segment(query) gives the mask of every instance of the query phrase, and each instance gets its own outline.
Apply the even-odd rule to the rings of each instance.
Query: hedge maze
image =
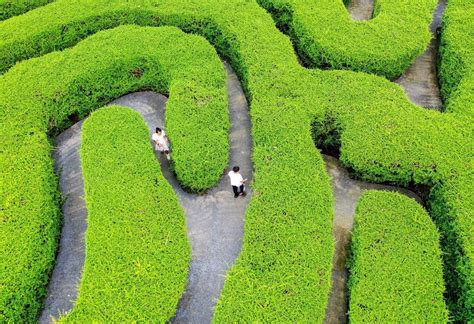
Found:
[[[415,202],[393,194],[367,193],[358,206],[350,271],[350,321],[381,319],[438,322],[448,319],[463,322],[474,321],[474,221],[473,122],[474,102],[474,46],[473,42],[474,2],[461,0],[450,0],[444,17],[441,38],[439,76],[445,108],[443,112],[426,110],[409,102],[400,86],[388,81],[399,76],[426,47],[430,39],[428,28],[436,1],[376,1],[374,20],[352,23],[341,0],[310,1],[274,0],[197,1],[157,0],[138,1],[60,0],[49,3],[36,1],[25,7],[22,1],[3,1],[0,28],[0,67],[1,203],[0,321],[32,322],[37,318],[54,261],[61,227],[60,200],[51,154],[51,138],[72,124],[70,116],[84,117],[123,94],[148,89],[169,95],[166,118],[177,179],[188,191],[203,192],[215,184],[227,166],[229,124],[224,70],[218,56],[229,61],[238,75],[249,101],[252,124],[254,176],[254,195],[247,210],[242,251],[228,275],[214,314],[214,322],[247,321],[323,322],[330,290],[333,249],[331,185],[322,158],[314,146],[336,148],[342,163],[361,180],[407,186],[429,186],[426,204],[430,217]],[[149,321],[170,319],[184,288],[190,249],[185,235],[183,211],[153,160],[143,123],[135,113],[116,107],[99,110],[86,121],[81,154],[89,216],[86,260],[77,305],[63,321]],[[399,289],[402,293],[388,305],[372,308],[377,296],[366,289],[385,276],[383,264],[398,264],[413,254],[417,263],[401,268],[400,277],[426,279],[411,291],[412,281],[391,282],[385,287]],[[381,232],[413,240],[409,248],[388,238],[374,247],[370,240],[382,240],[373,233]],[[403,314],[405,294],[413,292],[409,312]],[[293,45],[297,51],[311,69],[300,66]],[[124,204],[122,197],[136,197],[134,204]],[[133,242],[139,237],[144,243],[137,251]],[[115,131],[116,147],[106,140]],[[93,163],[107,155],[107,163]],[[130,297],[137,303],[121,304]]]

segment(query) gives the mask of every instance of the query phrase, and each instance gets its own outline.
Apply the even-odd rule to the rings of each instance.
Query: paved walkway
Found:
[[[374,190],[395,191],[406,195],[415,199],[422,205],[422,199],[409,190],[392,186],[369,183],[351,179],[347,171],[339,162],[336,158],[330,156],[324,155],[324,159],[326,163],[326,169],[332,180],[333,193],[334,199],[334,217],[333,234],[335,242],[335,253],[333,259],[332,282],[332,287],[330,297],[326,314],[325,323],[347,323],[348,300],[347,291],[347,286],[348,272],[346,268],[346,263],[350,248],[351,232],[353,227],[355,210],[358,201],[364,190]]]
[[[53,154],[56,171],[60,174],[59,183],[59,188],[65,202],[62,207],[63,219],[63,225],[61,233],[59,250],[52,275],[49,282],[48,291],[39,320],[40,323],[52,323],[51,316],[58,319],[59,315],[71,310],[77,297],[77,289],[79,285],[85,258],[85,234],[87,227],[87,211],[84,199],[84,186],[79,152],[81,141],[82,120],[58,136],[55,141],[55,149]]]
[[[369,20],[372,18],[373,14],[374,4],[374,0],[351,0],[347,7],[348,10],[353,20],[360,21],[365,20]]]
[[[174,189],[185,211],[187,222],[188,235],[192,245],[192,257],[186,290],[180,302],[173,321],[187,323],[210,323],[215,304],[223,287],[226,273],[240,252],[242,242],[245,212],[252,193],[249,187],[247,197],[234,199],[226,170],[216,186],[205,195],[200,196],[187,193],[182,190],[170,170],[168,161],[161,154],[157,154],[164,175]],[[78,123],[60,135],[56,140],[57,147],[54,155],[61,175],[60,190],[67,199],[63,208],[64,220],[59,253],[48,289],[48,293],[40,319],[41,323],[51,322],[53,318],[70,311],[76,298],[84,261],[84,237],[87,219],[87,210],[82,198],[84,194],[79,155],[80,141],[80,130],[82,123]],[[252,180],[251,145],[251,126],[248,114],[248,106],[237,77],[229,65],[225,64],[228,75],[229,113],[231,121],[229,166],[239,165],[245,178]],[[164,124],[165,107],[167,98],[159,94],[151,92],[138,92],[120,98],[111,103],[129,107],[141,113],[150,129],[150,137],[156,126],[167,129]]]
[[[438,5],[433,15],[433,20],[430,27],[433,37],[426,51],[420,56],[416,60],[405,72],[400,78],[395,81],[404,89],[407,96],[412,103],[430,109],[442,110],[442,105],[437,74],[437,66],[439,42],[439,30],[442,18],[446,5],[446,0],[439,0]]]

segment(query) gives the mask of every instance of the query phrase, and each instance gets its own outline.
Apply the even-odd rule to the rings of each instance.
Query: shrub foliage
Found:
[[[261,5],[272,13],[277,23],[284,28],[289,30],[301,55],[309,66],[321,66],[336,69],[344,69],[378,74],[393,79],[401,75],[416,58],[424,51],[432,36],[428,28],[437,0],[400,1],[382,0],[375,1],[373,19],[367,22],[353,21],[341,0],[257,0]]]
[[[53,262],[57,243],[58,224],[57,181],[54,175],[50,154],[51,150],[46,133],[55,133],[69,125],[68,116],[72,114],[83,116],[121,95],[142,89],[150,89],[171,95],[167,106],[167,130],[174,147],[174,164],[178,179],[184,186],[197,190],[205,190],[216,182],[227,163],[228,145],[227,141],[228,121],[224,69],[213,48],[202,38],[185,34],[175,28],[165,27],[159,29],[126,26],[97,34],[73,49],[52,53],[43,57],[20,63],[0,78],[1,106],[0,119],[3,126],[0,132],[3,140],[1,161],[2,165],[2,195],[4,222],[1,235],[2,253],[0,314],[5,314],[6,319],[17,321],[35,320]],[[129,174],[121,174],[126,179]],[[141,71],[138,78],[136,71]]]
[[[0,21],[7,19],[14,16],[19,15],[33,9],[49,3],[54,0],[0,0]]]
[[[59,0],[51,4],[0,24],[0,70],[4,72],[18,61],[72,46],[92,33],[122,24],[155,25],[172,25],[207,38],[222,56],[228,59],[240,77],[250,103],[253,127],[254,195],[246,216],[245,234],[242,253],[228,277],[215,314],[217,322],[231,319],[241,314],[243,319],[266,320],[323,321],[329,291],[333,243],[331,233],[332,216],[330,184],[321,157],[315,152],[311,134],[311,125],[325,125],[324,132],[331,134],[330,142],[340,145],[341,161],[363,179],[404,185],[413,184],[435,185],[444,198],[433,200],[444,212],[443,218],[452,229],[451,234],[459,242],[454,251],[464,256],[463,273],[472,273],[472,204],[474,199],[470,191],[470,183],[474,183],[474,176],[469,172],[473,157],[473,128],[469,113],[463,115],[455,108],[449,113],[426,111],[409,103],[400,87],[382,78],[354,72],[307,70],[298,65],[290,40],[276,29],[270,16],[253,1],[192,0],[184,2],[170,0],[128,1],[83,0],[73,1]],[[387,63],[374,62],[381,71],[372,71],[391,78],[399,74],[428,43],[428,25],[434,2],[421,0],[403,6],[410,18],[405,24],[416,31],[403,29],[399,17],[393,16],[399,29],[380,41],[384,46],[393,39],[405,39],[407,44],[399,43],[406,56]],[[291,26],[307,34],[293,34],[293,42],[299,43],[319,37],[305,25],[307,11],[294,11],[303,27]],[[381,1],[371,25],[378,25],[396,4]],[[457,280],[452,289],[463,288],[466,294],[472,294],[473,285],[456,271],[453,275]],[[102,71],[105,81],[110,99],[120,94],[114,90],[116,75]],[[133,69],[142,66],[151,76],[154,69],[165,70],[142,60],[136,60]],[[72,89],[77,95],[89,91],[90,87],[77,86],[59,91],[57,96]],[[457,303],[466,315],[473,306],[469,302]],[[9,117],[9,129],[21,130],[16,134],[23,134],[20,122],[12,123]],[[309,8],[309,2],[303,1],[294,6]],[[471,111],[473,102],[467,101],[464,111]],[[461,95],[467,96],[467,88],[458,87]],[[32,79],[41,79],[44,75],[38,71]],[[468,31],[469,23],[457,27]],[[117,56],[122,48],[107,54]],[[460,20],[450,20],[450,24],[459,24]],[[11,201],[3,195],[4,205]],[[389,47],[397,54],[400,48]],[[24,112],[21,117],[28,119],[29,115]],[[411,16],[416,11],[420,19]]]
[[[444,283],[443,285],[441,254],[439,246],[439,235],[429,216],[417,202],[398,193],[370,191],[363,194],[357,206],[351,249],[349,288],[350,300],[349,311],[350,321],[355,323],[366,322],[383,322],[398,323],[405,322],[446,323],[448,318],[446,306],[443,299]]]
[[[473,118],[474,114],[474,38],[472,33],[474,17],[474,2],[470,1],[453,0],[448,3],[443,19],[440,50],[441,59],[439,69],[439,79],[441,86],[441,90],[446,106],[446,110],[461,114],[466,118]]]
[[[94,112],[83,124],[82,131],[81,159],[85,185],[85,195],[88,211],[88,227],[86,237],[86,258],[77,302],[72,312],[65,318],[67,322],[167,321],[174,313],[179,300],[185,288],[190,252],[183,212],[172,188],[163,176],[150,144],[148,128],[139,114],[129,109],[120,107],[109,107]]]

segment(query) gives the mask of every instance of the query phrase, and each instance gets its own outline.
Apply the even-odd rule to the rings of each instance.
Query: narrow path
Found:
[[[172,322],[181,323],[207,323],[211,321],[215,304],[223,287],[226,273],[240,252],[242,242],[245,211],[251,196],[251,189],[245,198],[233,199],[226,171],[219,181],[217,186],[208,191],[206,195],[200,196],[187,193],[183,191],[170,171],[165,157],[158,155],[164,175],[176,192],[186,214],[188,233],[192,248],[192,257],[186,290],[182,297]],[[251,181],[252,174],[251,153],[251,129],[247,103],[237,77],[227,63],[228,77],[229,114],[231,121],[229,166],[240,165],[244,177]],[[164,126],[164,104],[159,103],[159,109],[154,108],[157,94],[147,92],[128,95],[117,100],[112,103],[132,107],[142,113],[152,133],[156,126]]]
[[[325,323],[347,323],[348,302],[347,289],[348,272],[346,268],[346,262],[350,248],[351,232],[353,227],[355,210],[358,201],[364,190],[375,190],[396,191],[406,195],[415,199],[422,205],[422,199],[409,190],[392,186],[369,183],[351,179],[346,169],[340,165],[339,161],[335,158],[330,156],[324,155],[327,171],[331,178],[332,182],[334,201],[334,217],[333,234],[335,241],[335,253],[333,258],[332,285],[329,301],[326,314]]]
[[[81,143],[81,135],[82,120],[58,136],[55,141],[55,149],[53,155],[56,171],[60,174],[59,183],[59,189],[65,201],[62,207],[63,223],[60,240],[60,245],[53,272],[49,282],[47,296],[43,304],[43,309],[39,319],[39,323],[50,323],[52,318],[58,318],[59,315],[71,310],[77,297],[77,291],[80,281],[85,258],[85,234],[87,227],[87,210],[84,198],[84,186],[79,152]]]
[[[374,0],[351,0],[349,4],[347,5],[347,9],[353,20],[358,21],[369,20],[372,18],[373,14],[374,4]]]
[[[407,96],[412,103],[430,109],[442,110],[442,102],[439,89],[439,85],[437,75],[437,65],[439,42],[439,33],[438,31],[441,26],[441,21],[446,5],[446,0],[439,0],[438,5],[433,15],[433,19],[430,27],[433,37],[428,47],[424,53],[416,59],[414,63],[410,66],[400,78],[394,81],[404,89]]]
[[[215,305],[223,286],[226,273],[240,252],[242,242],[245,212],[252,193],[249,187],[247,196],[234,199],[230,186],[226,170],[216,186],[202,196],[187,193],[182,190],[169,168],[169,163],[163,155],[157,154],[164,175],[174,189],[185,211],[187,222],[188,235],[192,245],[192,257],[186,290],[182,297],[175,315],[171,321],[191,323],[210,323]],[[55,267],[48,289],[48,294],[40,320],[41,323],[48,323],[59,315],[70,311],[76,298],[84,261],[84,237],[87,212],[83,199],[83,187],[79,156],[81,123],[78,123],[59,136],[58,146],[54,158],[69,168],[61,173],[61,182],[71,182],[68,188],[60,186],[61,192],[69,197],[66,204],[72,207],[68,209],[63,208],[64,216],[64,223],[59,252]],[[225,63],[228,76],[229,113],[232,125],[229,135],[230,145],[229,166],[239,165],[244,176],[251,181],[252,177],[251,148],[251,127],[246,99],[236,75],[229,65]],[[164,128],[166,96],[151,92],[136,92],[122,97],[110,103],[129,107],[137,111],[142,115],[150,129],[150,137],[157,125]],[[79,221],[74,223],[72,214],[76,209],[80,209]],[[65,232],[69,228],[80,233],[73,237],[68,237]],[[62,269],[67,269],[68,276],[64,275]],[[82,205],[77,203],[82,200]]]

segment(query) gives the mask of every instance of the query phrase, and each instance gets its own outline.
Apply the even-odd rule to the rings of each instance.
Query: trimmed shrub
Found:
[[[393,79],[401,75],[409,66],[426,48],[432,36],[428,27],[432,19],[432,14],[437,2],[436,0],[397,1],[385,0],[376,0],[374,8],[374,19],[366,22],[353,21],[341,0],[256,0],[274,16],[277,24],[289,30],[301,55],[307,64],[314,67],[329,67],[333,69],[343,69],[373,73]]]
[[[473,159],[473,125],[461,114],[426,111],[409,103],[400,87],[379,77],[350,72],[305,70],[298,64],[290,40],[276,29],[270,16],[253,1],[226,2],[215,0],[177,2],[173,0],[162,0],[158,6],[152,1],[109,2],[104,0],[74,2],[59,0],[53,4],[0,24],[0,61],[3,72],[17,61],[74,45],[81,39],[102,29],[125,23],[156,25],[174,25],[186,31],[205,36],[223,56],[229,59],[240,78],[250,103],[253,128],[254,194],[246,218],[246,226],[242,254],[228,276],[216,313],[216,321],[226,320],[241,314],[248,319],[279,319],[283,313],[293,316],[292,321],[323,321],[330,285],[332,250],[332,195],[323,162],[314,149],[310,125],[323,124],[340,147],[342,161],[362,179],[400,184],[419,184],[438,185],[446,192],[444,206],[466,203],[469,207],[474,199],[469,193],[465,174]],[[472,240],[466,240],[474,230],[471,222],[473,209],[451,209],[450,221],[461,217],[467,226],[454,234],[461,238],[463,246],[472,246]],[[267,225],[275,231],[259,235],[258,231]],[[263,246],[271,253],[267,260],[259,249]],[[263,302],[259,295],[262,290],[265,297]],[[288,282],[290,289],[282,289]],[[421,16],[428,15],[423,8]],[[390,73],[393,66],[386,65]]]
[[[82,130],[81,158],[85,187],[85,197],[88,209],[88,227],[86,237],[86,258],[77,302],[72,312],[64,318],[66,322],[83,322],[98,321],[103,322],[156,321],[164,322],[173,316],[179,300],[185,288],[190,256],[190,247],[187,236],[184,213],[172,188],[163,176],[149,140],[149,131],[140,114],[129,109],[120,107],[111,107],[97,110],[85,121]]]
[[[22,14],[28,11],[47,4],[54,0],[0,0],[0,21],[7,19],[14,16]]]
[[[441,59],[439,69],[439,76],[441,88],[441,93],[445,102],[447,111],[454,112],[461,114],[466,118],[473,118],[474,114],[474,38],[472,34],[474,17],[474,3],[471,1],[453,0],[448,3],[443,19],[440,50]]]
[[[318,139],[325,135],[337,136],[326,147],[340,144],[340,159],[357,177],[367,181],[384,182],[405,186],[416,184],[424,184],[435,188],[429,198],[430,212],[441,234],[441,246],[443,250],[444,274],[447,287],[446,295],[452,318],[464,322],[472,321],[474,300],[473,243],[474,223],[473,219],[474,201],[472,194],[474,179],[472,172],[472,166],[474,147],[472,123],[463,114],[441,114],[437,112],[422,110],[406,102],[402,91],[392,84],[362,74],[349,76],[341,83],[343,78],[340,72],[333,71],[334,83],[339,85],[328,92],[331,101],[338,97],[337,103],[328,102],[329,109],[319,125],[325,125],[324,121],[328,120],[333,127],[329,129],[322,127],[317,128],[314,136]],[[361,85],[358,93],[346,91],[355,84]],[[327,83],[331,83],[328,72],[325,76]]]
[[[430,205],[431,213],[442,234],[441,237],[441,245],[443,250],[444,266],[444,276],[447,290],[445,295],[450,311],[451,318],[455,321],[469,323],[474,321],[474,267],[473,263],[474,257],[474,247],[472,243],[474,228],[474,219],[471,214],[474,209],[474,203],[472,199],[460,199],[457,197],[470,197],[474,191],[474,175],[471,168],[463,178],[459,179],[452,179],[443,186],[439,185],[435,187],[431,194],[430,201]]]
[[[46,132],[55,133],[69,125],[68,116],[74,114],[82,116],[124,94],[142,89],[150,89],[170,94],[167,106],[167,131],[174,146],[173,157],[178,180],[185,186],[197,190],[203,190],[215,184],[227,164],[228,152],[227,134],[228,130],[227,101],[224,69],[213,48],[201,37],[185,34],[174,28],[145,28],[125,26],[98,34],[72,49],[20,63],[0,78],[0,111],[2,147],[1,163],[2,195],[2,220],[1,236],[2,266],[0,276],[0,311],[7,321],[33,321],[36,317],[53,262],[59,227],[57,192],[57,181],[54,175]]]
[[[53,165],[49,154],[51,149],[46,135],[32,132],[24,143],[2,135],[0,162],[0,193],[2,201],[2,207],[0,211],[0,249],[1,253],[0,262],[0,322],[33,322],[41,308],[41,299],[45,294],[50,272],[54,264],[60,225],[59,196],[57,192],[57,179],[52,171]],[[3,87],[0,93],[5,94]]]
[[[398,193],[370,191],[363,194],[357,206],[351,248],[352,253],[349,265],[350,276],[348,282],[350,298],[349,315],[352,323],[369,322],[382,322],[399,323],[403,322],[446,323],[448,319],[448,313],[443,298],[444,288],[442,274],[441,252],[439,246],[439,235],[429,216],[417,202]]]
[[[287,138],[281,136],[279,146],[255,146],[253,154],[255,161],[259,161],[254,186],[254,195],[247,211],[245,226],[245,235],[241,253],[234,265],[228,273],[223,291],[216,307],[213,323],[227,323],[237,320],[243,322],[320,322],[324,319],[330,285],[332,264],[333,244],[330,230],[332,226],[331,191],[323,162],[319,155],[311,154],[303,148],[307,145],[312,145],[309,136],[302,137],[295,127],[303,127],[295,120],[302,116],[296,113],[294,118],[276,119],[270,111],[264,118],[274,119],[262,121],[262,125],[268,127],[265,135],[269,138],[269,143],[277,143],[270,134],[272,129],[281,129],[299,137]],[[297,176],[304,172],[311,175],[306,177]],[[309,122],[306,129],[309,134]]]

